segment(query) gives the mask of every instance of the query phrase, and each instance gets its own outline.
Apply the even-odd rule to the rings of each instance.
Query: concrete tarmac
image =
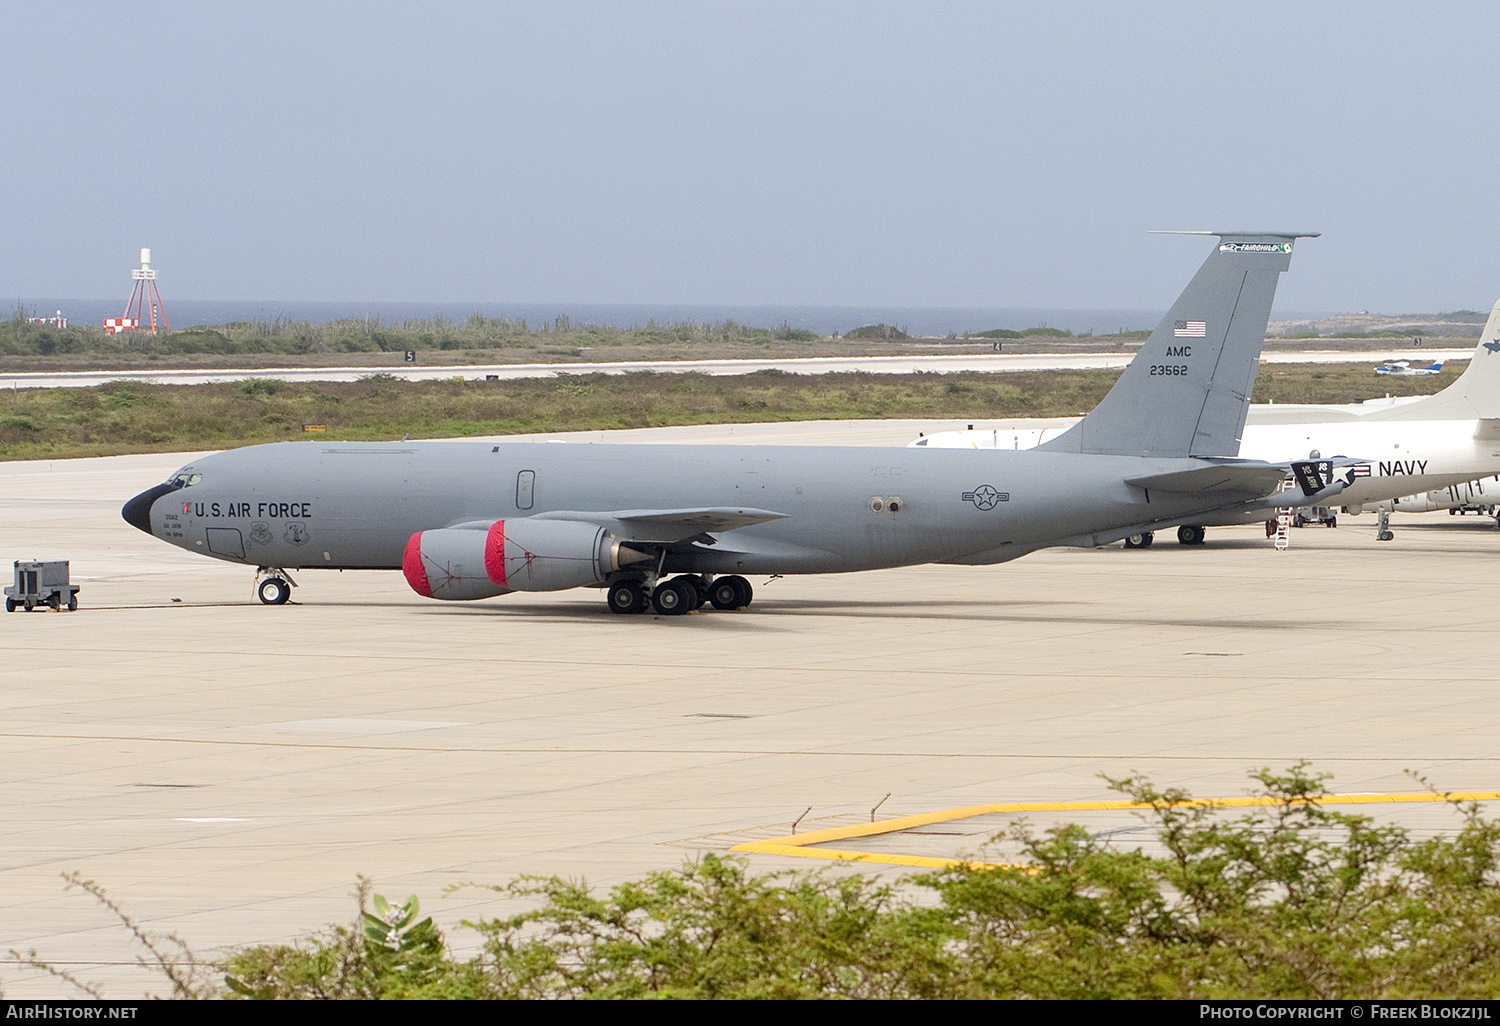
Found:
[[[1396,541],[1376,543],[1371,515],[1293,532],[1291,550],[1276,553],[1259,527],[1210,530],[1208,546],[1187,548],[1162,535],[1151,549],[1050,550],[997,567],[940,567],[755,581],[751,609],[673,617],[611,615],[592,589],[443,605],[412,594],[399,573],[304,572],[290,606],[260,606],[249,569],[197,558],[135,531],[118,518],[124,499],[165,477],[188,457],[155,455],[0,465],[0,559],[68,558],[81,589],[78,613],[13,613],[0,621],[5,684],[0,691],[0,790],[9,825],[0,844],[0,949],[33,950],[123,999],[166,988],[136,968],[130,936],[88,897],[63,890],[67,871],[98,881],[150,932],[175,932],[201,952],[292,938],[352,916],[358,874],[392,899],[415,893],[457,944],[474,945],[457,921],[516,911],[484,890],[444,891],[460,882],[501,883],[522,872],[583,877],[599,888],[757,839],[866,821],[879,801],[881,818],[987,803],[1114,799],[1102,777],[1140,773],[1203,796],[1245,794],[1248,771],[1308,759],[1344,792],[1416,791],[1409,769],[1447,790],[1500,791],[1500,722],[1486,564],[1500,555],[1494,520],[1440,515],[1395,517]],[[721,426],[604,434],[604,441],[642,440],[899,444],[952,423]],[[972,853],[1010,817],[992,817],[865,840],[862,850],[948,857]],[[0,988],[10,998],[67,994],[44,973],[0,965]],[[1446,808],[1391,806],[1379,814],[1425,833],[1458,825]],[[755,870],[807,869],[823,864],[756,853]],[[1129,813],[1089,813],[1088,824],[1130,826]]]

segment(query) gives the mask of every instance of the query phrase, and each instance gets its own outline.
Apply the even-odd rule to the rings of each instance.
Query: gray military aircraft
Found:
[[[1325,504],[1344,487],[1327,461],[1282,465],[1236,459],[1252,384],[1279,274],[1288,267],[1294,240],[1312,233],[1201,232],[1220,241],[1121,378],[1095,410],[1063,435],[1029,451],[838,447],[617,446],[455,441],[372,443],[284,442],[203,456],[123,506],[126,522],[169,543],[219,559],[258,567],[258,596],[267,604],[286,603],[293,585],[288,569],[402,569],[413,590],[432,598],[461,600],[590,586],[605,587],[611,611],[679,614],[709,603],[720,610],[747,606],[753,594],[745,575],[849,572],[927,563],[994,564],[1049,546],[1105,544],[1140,532],[1202,521],[1205,513]],[[1275,493],[1291,469],[1303,493],[1295,499]]]

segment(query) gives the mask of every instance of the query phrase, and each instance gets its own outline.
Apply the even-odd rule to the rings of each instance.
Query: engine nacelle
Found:
[[[1402,512],[1429,512],[1447,509],[1459,503],[1450,494],[1446,488],[1397,498],[1393,502],[1394,511]]]
[[[486,529],[439,529],[412,534],[403,557],[403,571],[412,589],[427,597],[452,600],[480,599],[515,591],[549,591],[598,584],[622,566],[651,558],[649,554],[632,548],[601,527],[585,522],[522,518],[496,521]]]

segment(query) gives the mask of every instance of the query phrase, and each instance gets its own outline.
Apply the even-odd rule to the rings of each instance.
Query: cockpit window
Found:
[[[167,484],[179,488],[198,484],[201,480],[201,474],[183,471],[178,473],[168,480]]]

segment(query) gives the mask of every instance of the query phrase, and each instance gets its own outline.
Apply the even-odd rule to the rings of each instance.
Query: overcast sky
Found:
[[[564,3],[140,3],[4,1],[5,57],[0,63],[0,289],[12,296],[125,297],[139,246],[151,246],[165,299],[265,299],[1166,308],[1208,250],[1204,240],[1149,236],[1148,229],[1299,229],[1325,233],[1300,246],[1278,297],[1278,310],[1423,311],[1489,307],[1500,294],[1500,260],[1495,257],[1500,5],[1353,3],[892,3]]]

